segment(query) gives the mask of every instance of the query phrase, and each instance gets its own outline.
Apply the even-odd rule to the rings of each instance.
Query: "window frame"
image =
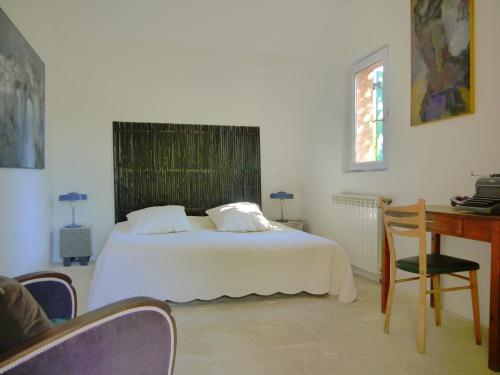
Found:
[[[388,75],[389,69],[388,59],[389,55],[389,47],[386,45],[352,65],[350,69],[350,93],[351,97],[350,116],[347,132],[348,137],[347,158],[347,172],[355,172],[385,170],[388,170],[388,142],[389,104],[389,95],[388,91],[389,83]],[[383,117],[383,160],[370,162],[356,162],[355,132],[356,130],[356,74],[376,63],[380,61],[383,61]]]

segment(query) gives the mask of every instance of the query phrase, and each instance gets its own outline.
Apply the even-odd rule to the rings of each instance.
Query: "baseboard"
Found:
[[[358,276],[368,279],[377,283],[381,282],[380,281],[380,276],[381,275],[366,271],[354,266],[352,266],[353,273]]]

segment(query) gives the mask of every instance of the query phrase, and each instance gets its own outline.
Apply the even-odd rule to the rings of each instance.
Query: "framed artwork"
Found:
[[[44,160],[45,74],[44,63],[0,7],[0,167],[17,168],[25,168],[44,169]]]
[[[411,25],[412,29],[411,46],[411,125],[415,126],[467,114],[474,113],[474,0],[411,0]]]

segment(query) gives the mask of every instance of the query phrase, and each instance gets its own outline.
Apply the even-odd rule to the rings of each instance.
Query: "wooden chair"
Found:
[[[437,326],[441,326],[441,292],[455,291],[467,289],[471,290],[475,334],[476,344],[481,345],[481,335],[477,277],[478,263],[471,261],[439,254],[427,254],[426,247],[426,234],[425,201],[421,198],[417,204],[399,207],[389,207],[382,201],[384,223],[390,251],[390,283],[385,317],[384,332],[388,333],[396,283],[415,280],[419,280],[419,296],[418,349],[419,353],[425,353],[425,334],[426,294],[434,294],[435,322]],[[419,256],[405,258],[397,260],[393,236],[395,235],[418,238],[419,242]],[[457,287],[445,288],[440,287],[440,274],[447,274],[453,277],[469,281],[469,285]],[[410,278],[396,279],[396,268],[409,272],[418,274],[420,276]],[[432,278],[431,290],[427,290],[427,278]],[[469,271],[469,278],[455,273],[459,272],[465,272]]]

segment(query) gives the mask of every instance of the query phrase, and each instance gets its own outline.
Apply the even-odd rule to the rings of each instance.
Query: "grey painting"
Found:
[[[44,164],[45,68],[43,62],[6,15],[0,7],[0,167],[21,168],[29,168],[44,169]]]

